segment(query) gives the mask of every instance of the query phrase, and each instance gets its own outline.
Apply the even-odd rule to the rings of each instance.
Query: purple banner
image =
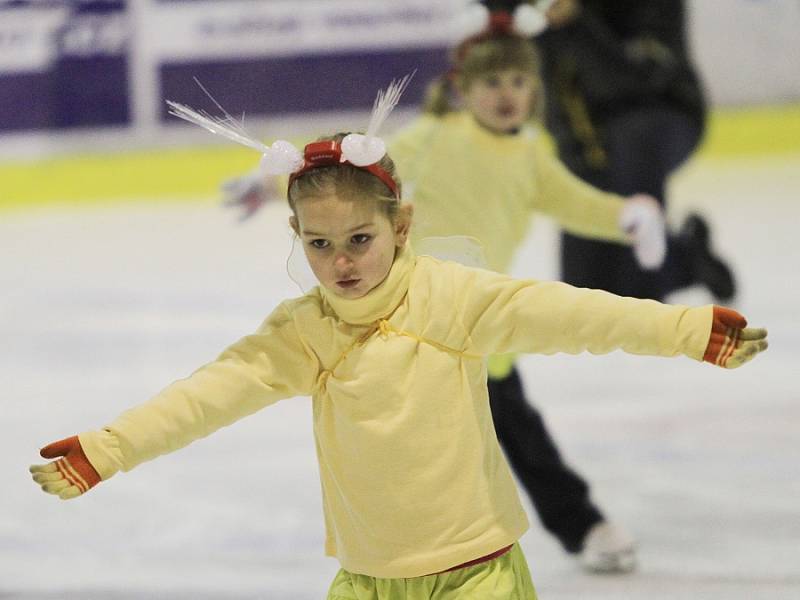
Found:
[[[217,114],[218,110],[193,80],[197,78],[231,115],[243,114],[263,116],[371,108],[378,89],[387,85],[391,80],[416,70],[416,74],[401,99],[401,105],[415,105],[421,103],[428,81],[447,71],[448,65],[446,49],[427,48],[296,56],[254,58],[231,61],[198,62],[162,65],[160,72],[162,97]],[[171,119],[162,105],[162,120]]]
[[[126,125],[131,124],[128,75],[129,30],[126,0],[43,2],[37,1],[0,4],[0,93],[0,131],[16,131]]]

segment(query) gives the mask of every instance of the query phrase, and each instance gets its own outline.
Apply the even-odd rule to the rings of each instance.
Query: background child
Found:
[[[327,533],[326,550],[343,564],[330,589],[329,599],[390,598],[536,598],[518,542],[528,523],[495,436],[487,396],[485,355],[500,352],[609,352],[619,348],[631,353],[670,356],[681,354],[727,367],[739,366],[766,348],[766,330],[747,328],[742,316],[726,308],[669,306],[551,282],[518,281],[504,275],[414,255],[408,244],[412,207],[400,204],[400,184],[389,156],[357,167],[347,149],[348,135],[306,145],[302,163],[290,176],[291,226],[301,239],[310,265],[321,285],[306,295],[280,304],[253,335],[247,336],[187,378],[174,383],[145,404],[125,412],[108,426],[51,444],[40,454],[61,460],[30,468],[45,492],[74,499],[118,472],[184,446],[285,397],[311,394]]]

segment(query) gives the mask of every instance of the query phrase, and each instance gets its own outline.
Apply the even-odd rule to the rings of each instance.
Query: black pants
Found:
[[[675,110],[660,107],[633,110],[608,121],[604,130],[605,150],[609,161],[606,170],[575,174],[597,187],[626,196],[638,192],[651,194],[664,205],[667,178],[694,151],[702,132],[701,126],[686,114]],[[562,280],[575,286],[602,289],[621,295],[661,300],[670,292],[693,284],[689,249],[681,238],[673,235],[668,237],[667,254],[664,265],[658,271],[643,271],[636,263],[631,248],[622,245],[585,239],[562,232],[561,257]]]
[[[514,369],[510,375],[503,379],[489,379],[488,384],[490,402],[496,433],[502,447],[516,476],[528,493],[544,527],[554,535],[569,553],[580,551],[584,537],[592,526],[603,519],[602,513],[590,502],[588,485],[564,463],[539,413],[526,399],[518,372]]]

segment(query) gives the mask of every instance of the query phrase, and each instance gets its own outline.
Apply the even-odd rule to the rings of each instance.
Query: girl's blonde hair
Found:
[[[508,69],[516,69],[532,75],[538,80],[540,76],[540,61],[538,52],[531,41],[518,36],[502,35],[474,41],[468,40],[457,47],[453,53],[454,68],[451,72],[433,81],[428,88],[424,105],[425,112],[439,116],[457,110],[452,101],[454,84],[462,91],[467,90],[474,80],[491,73]]]
[[[338,197],[346,199],[372,199],[378,201],[384,212],[393,221],[399,209],[400,199],[389,188],[381,179],[366,170],[347,163],[337,165],[323,166],[308,171],[293,181],[288,190],[288,200],[292,211],[296,214],[296,202],[301,199],[335,193]],[[396,167],[389,155],[385,154],[377,164],[393,179],[400,193],[402,187],[396,172]],[[333,141],[340,143],[348,133],[338,133],[331,136],[319,137],[316,142]]]

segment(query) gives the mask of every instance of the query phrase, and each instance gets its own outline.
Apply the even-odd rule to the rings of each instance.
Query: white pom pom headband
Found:
[[[278,139],[269,147],[251,137],[240,122],[234,119],[208,92],[198,81],[200,87],[223,113],[225,117],[214,117],[204,112],[199,112],[185,105],[168,100],[169,113],[206,129],[211,132],[258,151],[262,154],[260,165],[264,173],[272,175],[290,174],[289,186],[300,176],[312,169],[342,164],[349,164],[368,171],[383,181],[399,201],[399,189],[393,178],[377,163],[386,155],[386,146],[383,140],[377,136],[378,130],[395,107],[414,74],[413,72],[399,80],[393,81],[385,91],[379,91],[374,103],[369,124],[365,134],[350,133],[340,142],[328,141],[306,144],[303,154],[290,142]]]
[[[460,43],[468,43],[499,35],[511,35],[528,38],[542,33],[548,26],[546,13],[555,0],[540,0],[534,4],[521,3],[511,12],[504,10],[490,11],[485,5],[475,2],[468,6],[457,19],[455,33]]]

